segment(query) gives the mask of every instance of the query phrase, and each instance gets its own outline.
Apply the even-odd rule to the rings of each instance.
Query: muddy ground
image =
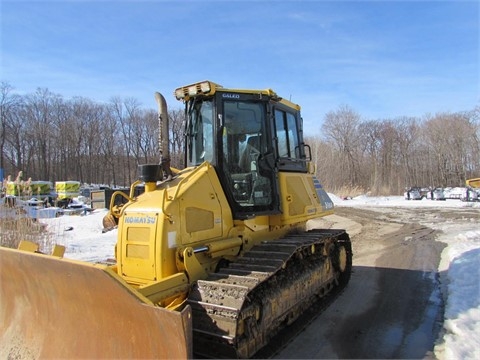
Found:
[[[432,229],[432,224],[451,221],[456,223],[478,221],[480,213],[476,210],[464,209],[431,209],[389,208],[373,210],[339,207],[334,215],[310,223],[310,227],[346,228],[350,235],[353,248],[353,272],[349,285],[339,297],[324,310],[313,315],[308,326],[290,335],[285,334],[271,343],[271,358],[314,358],[318,359],[375,358],[400,358],[433,359],[435,342],[441,336],[444,298],[442,293],[441,276],[438,271],[441,253],[446,244],[437,240],[441,232]]]

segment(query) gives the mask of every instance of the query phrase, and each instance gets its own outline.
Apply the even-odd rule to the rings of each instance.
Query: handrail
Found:
[[[136,180],[131,186],[129,196],[127,195],[123,192],[119,190],[115,191],[111,196],[109,208],[110,212],[113,216],[118,218],[123,212],[123,208],[121,209],[119,214],[115,214],[114,210],[113,212],[113,208],[115,205],[115,200],[118,195],[120,195],[124,197],[128,202],[132,202],[134,198],[134,191],[136,186],[143,182],[140,180]]]
[[[134,191],[135,187],[139,184],[143,182],[140,180],[135,180],[137,181],[133,182],[130,188],[130,201],[134,201],[132,200],[134,197]]]

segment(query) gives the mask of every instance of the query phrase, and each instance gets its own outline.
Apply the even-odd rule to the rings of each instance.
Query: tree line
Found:
[[[108,103],[100,103],[81,97],[67,99],[44,88],[39,88],[33,94],[17,95],[10,84],[2,82],[0,88],[0,166],[6,174],[15,177],[19,171],[23,171],[24,177],[36,180],[63,181],[74,180],[89,184],[102,184],[110,186],[127,186],[137,178],[138,164],[159,163],[159,134],[157,110],[143,108],[137,99],[113,97]],[[440,113],[419,118],[403,117],[392,119],[368,120],[346,104],[326,114],[319,130],[320,135],[304,139],[312,147],[313,159],[317,167],[317,175],[328,191],[340,192],[344,189],[357,189],[374,194],[400,194],[406,186],[462,186],[469,177],[480,177],[480,107],[460,113]],[[169,110],[172,166],[182,169],[185,121],[183,109]]]
[[[368,120],[363,119],[360,114],[347,105],[343,105],[336,110],[327,113],[321,128],[322,136],[313,139],[315,158],[318,175],[328,190],[340,192],[342,188],[351,189],[359,188],[363,192],[370,192],[375,195],[402,194],[405,188],[413,186],[432,187],[465,186],[465,180],[474,177],[480,177],[480,106],[465,112],[428,114],[422,117],[400,117],[392,119]]]
[[[35,180],[61,181],[74,180],[89,184],[101,184],[109,186],[127,186],[137,179],[137,165],[142,164],[159,162],[158,139],[159,135],[157,111],[153,110],[143,109],[137,99],[113,97],[109,103],[98,103],[86,98],[78,97],[68,100],[43,88],[39,88],[33,94],[23,95],[14,94],[12,86],[2,82],[0,90],[0,168],[4,169],[5,174],[15,176],[19,171],[23,171],[25,179],[29,177]],[[181,166],[182,159],[184,118],[183,111],[175,110],[169,112],[171,127],[172,166]]]

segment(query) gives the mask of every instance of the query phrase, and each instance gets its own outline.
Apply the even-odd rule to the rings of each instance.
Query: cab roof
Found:
[[[213,95],[217,92],[224,92],[242,94],[258,94],[260,97],[264,95],[275,101],[279,102],[289,107],[300,110],[300,106],[277,95],[276,92],[271,89],[256,90],[254,89],[246,89],[224,88],[223,86],[208,80],[203,81],[180,87],[175,90],[174,94],[177,100],[187,101],[193,97],[203,95],[209,96]]]

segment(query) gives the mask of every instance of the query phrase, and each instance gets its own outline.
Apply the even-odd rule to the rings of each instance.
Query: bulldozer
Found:
[[[185,168],[173,169],[170,163],[168,114],[165,96],[155,93],[158,106],[160,159],[158,163],[140,165],[138,180],[131,184],[130,193],[114,192],[107,221],[119,227],[114,262],[86,263],[65,258],[62,251],[56,251],[51,255],[39,253],[38,247],[22,245],[22,249],[0,248],[0,357],[5,358],[239,358],[251,358],[268,344],[281,330],[290,325],[314,304],[344,289],[350,279],[352,266],[352,249],[349,235],[342,229],[307,229],[307,221],[334,213],[333,203],[317,178],[310,146],[304,142],[303,125],[299,105],[279,96],[271,89],[258,90],[226,88],[208,80],[176,88],[174,95],[185,106]],[[125,198],[123,207],[114,206],[116,195]],[[144,186],[144,191],[135,196],[135,188]]]

